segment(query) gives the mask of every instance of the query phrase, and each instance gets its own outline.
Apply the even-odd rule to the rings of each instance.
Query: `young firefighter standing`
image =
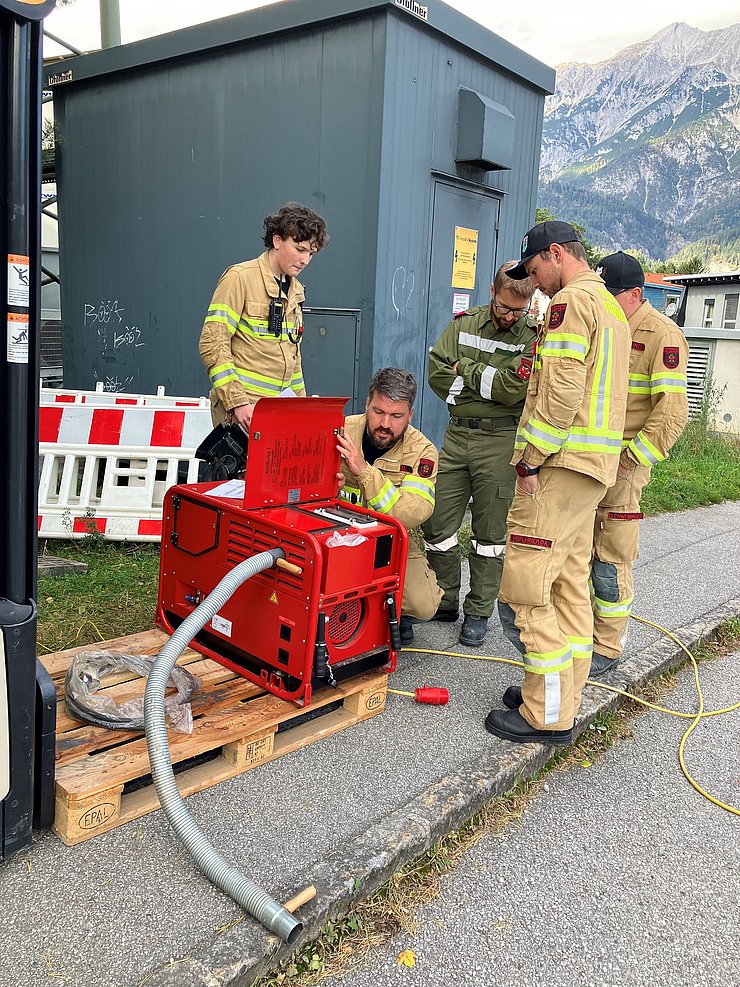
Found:
[[[616,481],[600,502],[596,515],[591,576],[594,598],[594,647],[590,676],[599,676],[618,665],[626,639],[626,631],[633,600],[633,562],[638,556],[638,545],[641,493],[649,480],[652,466],[665,459],[688,421],[686,374],[689,351],[685,336],[675,323],[657,311],[643,298],[644,272],[637,259],[618,251],[602,259],[596,270],[628,319],[631,341],[626,421]]]
[[[506,538],[506,515],[513,497],[516,475],[510,462],[531,369],[536,320],[527,314],[533,291],[529,280],[511,280],[506,273],[518,263],[514,260],[503,265],[495,275],[489,304],[460,313],[447,326],[429,353],[429,385],[446,402],[451,416],[443,441],[440,459],[435,511],[423,527],[429,561],[445,594],[433,620],[455,622],[458,618],[461,566],[458,531],[471,498],[472,532],[470,556],[470,589],[463,604],[464,620],[459,639],[462,644],[477,647],[483,643],[499,589]]]
[[[212,382],[211,411],[214,424],[237,422],[248,430],[255,402],[262,396],[275,397],[288,387],[297,396],[305,396],[300,350],[304,288],[296,278],[329,239],[323,219],[310,209],[295,203],[288,203],[275,214],[267,216],[264,221],[266,251],[257,258],[234,265],[222,274],[213,296],[200,337],[200,355]]]
[[[504,632],[525,657],[524,684],[507,688],[503,700],[506,710],[491,710],[484,724],[492,734],[514,742],[542,741],[559,744],[571,743],[574,720],[589,671],[593,634],[589,579],[594,518],[597,506],[616,477],[625,418],[630,333],[623,312],[598,276],[589,269],[580,237],[570,224],[555,221],[538,224],[523,237],[520,264],[507,273],[514,279],[527,277],[551,299],[537,347],[534,366],[515,444],[513,462],[518,475],[514,500],[508,518],[508,539],[498,607]]]

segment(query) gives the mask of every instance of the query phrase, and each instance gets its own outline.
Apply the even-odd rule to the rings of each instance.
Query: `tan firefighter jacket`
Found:
[[[632,339],[630,357],[627,409],[623,443],[629,458],[643,466],[650,467],[667,458],[669,451],[683,430],[688,420],[686,377],[689,347],[681,329],[666,316],[654,310],[649,301],[645,301],[629,320]]]
[[[431,349],[429,355],[429,385],[447,404],[452,415],[465,418],[519,417],[524,403],[527,382],[531,373],[533,345],[536,333],[536,320],[527,314],[515,322],[511,328],[500,328],[491,318],[491,303],[460,313],[446,327]],[[450,369],[457,362],[456,372]]]
[[[435,487],[438,463],[438,450],[419,430],[409,425],[398,441],[356,478],[344,463],[342,467],[346,482],[339,495],[351,503],[357,503],[397,519],[409,529],[416,527],[432,514],[435,502]],[[361,450],[366,426],[366,414],[349,416],[345,421],[344,434]]]
[[[305,396],[299,341],[302,328],[301,305],[305,298],[303,286],[295,278],[291,278],[287,296],[281,295],[286,307],[279,337],[269,330],[268,319],[270,300],[278,298],[278,287],[265,251],[260,257],[229,267],[220,278],[212,299],[201,334],[199,350],[213,387],[211,398],[217,420],[223,420],[225,413],[238,406],[255,402],[262,396],[276,396],[288,386],[298,396]]]
[[[515,444],[514,464],[522,459],[531,466],[543,465],[567,468],[590,475],[609,486],[614,482],[622,443],[626,406],[630,344],[629,328],[623,312],[598,275],[589,270],[578,274],[554,296],[547,311],[544,328],[538,340],[533,370]]]

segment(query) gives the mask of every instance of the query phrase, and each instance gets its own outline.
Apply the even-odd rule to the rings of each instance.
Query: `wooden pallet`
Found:
[[[309,711],[331,708],[306,721],[306,710],[272,696],[244,678],[188,649],[178,662],[201,679],[201,687],[192,700],[194,727],[191,735],[168,730],[172,762],[183,767],[175,776],[182,796],[202,790],[380,713],[386,704],[387,673],[379,671],[368,672],[340,684],[337,689],[323,689],[313,694]],[[155,810],[160,805],[151,778],[145,737],[140,733],[100,728],[71,718],[64,705],[64,678],[73,658],[82,650],[89,652],[104,650],[130,654],[157,654],[168,637],[163,632],[152,630],[85,647],[52,654],[41,659],[58,687],[54,832],[70,847]],[[110,696],[120,703],[143,694],[144,680],[131,672],[109,677],[97,694]],[[212,752],[217,756],[205,763],[187,764]]]

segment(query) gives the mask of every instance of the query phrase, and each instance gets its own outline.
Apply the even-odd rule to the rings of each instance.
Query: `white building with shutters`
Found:
[[[711,381],[711,396],[714,426],[717,430],[740,434],[740,322],[738,315],[740,296],[740,271],[732,273],[665,276],[664,280],[684,287],[684,294],[675,320],[682,326],[690,348],[688,371],[688,387],[690,410],[695,413],[708,393],[707,382]]]

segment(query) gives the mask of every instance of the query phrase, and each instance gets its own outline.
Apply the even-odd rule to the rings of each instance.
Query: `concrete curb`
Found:
[[[191,953],[145,975],[140,983],[150,987],[248,987],[261,975],[275,968],[318,935],[327,921],[354,901],[366,898],[397,870],[429,849],[439,838],[463,824],[493,798],[509,790],[517,780],[534,775],[553,755],[556,749],[537,744],[518,746],[489,738],[495,746],[432,785],[348,844],[317,863],[312,873],[299,876],[291,887],[275,891],[275,899],[285,901],[306,883],[316,885],[317,896],[299,910],[304,932],[295,947],[281,943],[249,918],[216,937],[208,937]],[[670,639],[663,638],[624,661],[609,677],[609,684],[630,691],[687,660],[684,654]],[[712,638],[725,619],[740,616],[740,597],[729,601],[673,633],[690,650]],[[579,735],[600,714],[616,706],[620,697],[594,687],[586,690],[576,729]]]

